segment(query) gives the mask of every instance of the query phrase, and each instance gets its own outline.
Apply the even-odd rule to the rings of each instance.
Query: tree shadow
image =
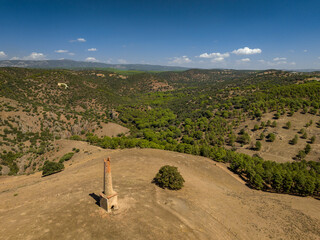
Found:
[[[89,196],[93,198],[96,202],[94,203],[100,207],[100,196],[99,196],[94,193],[90,193]]]
[[[151,182],[151,184],[153,184],[163,189],[164,189],[164,187],[160,185],[156,178],[153,178]]]

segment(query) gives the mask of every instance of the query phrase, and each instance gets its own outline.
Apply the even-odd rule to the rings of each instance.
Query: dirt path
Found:
[[[236,174],[232,172],[227,168],[226,164],[219,163],[215,163],[215,165],[222,169],[225,172],[235,179],[239,182],[243,184],[245,184],[247,183]]]
[[[81,150],[77,153],[63,172],[43,178],[39,173],[30,176],[8,177],[0,177],[0,239],[165,239],[320,239],[320,201],[310,198],[268,193],[250,189],[244,185],[242,180],[233,175],[221,164],[217,164],[206,158],[166,151],[149,149],[105,150],[79,142],[62,140],[61,151],[69,152],[74,146]],[[96,204],[96,199],[102,187],[102,159],[107,156],[111,156],[114,188],[118,193],[120,209],[109,215]],[[184,189],[178,191],[161,190],[151,182],[159,168],[165,164],[176,165],[186,181]]]

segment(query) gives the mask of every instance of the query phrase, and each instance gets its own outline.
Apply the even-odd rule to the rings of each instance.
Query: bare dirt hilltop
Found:
[[[0,239],[167,239],[320,239],[320,201],[313,198],[268,193],[250,189],[238,178],[220,165],[206,158],[166,151],[149,149],[111,150],[104,150],[83,142],[60,140],[61,151],[69,151],[74,147],[81,149],[67,164],[65,171],[44,178],[38,173],[28,176],[0,177]],[[102,161],[107,155],[111,157],[114,188],[119,194],[119,210],[108,215],[95,202],[102,188]],[[179,191],[163,190],[151,183],[159,168],[166,164],[177,166],[185,180],[185,187]]]

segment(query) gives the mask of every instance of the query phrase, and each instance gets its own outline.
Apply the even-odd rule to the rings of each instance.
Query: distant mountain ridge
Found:
[[[52,69],[81,69],[104,68],[112,68],[124,70],[152,71],[181,71],[190,69],[191,68],[172,66],[151,65],[147,64],[109,64],[98,62],[87,62],[68,60],[2,60],[0,63],[0,67],[12,67],[29,68]]]

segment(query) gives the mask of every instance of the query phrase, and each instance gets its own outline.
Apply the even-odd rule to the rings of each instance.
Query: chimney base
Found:
[[[100,193],[100,207],[101,207],[107,211],[108,213],[112,211],[113,210],[117,210],[118,208],[117,193],[115,193],[109,196],[107,196],[103,193]]]

